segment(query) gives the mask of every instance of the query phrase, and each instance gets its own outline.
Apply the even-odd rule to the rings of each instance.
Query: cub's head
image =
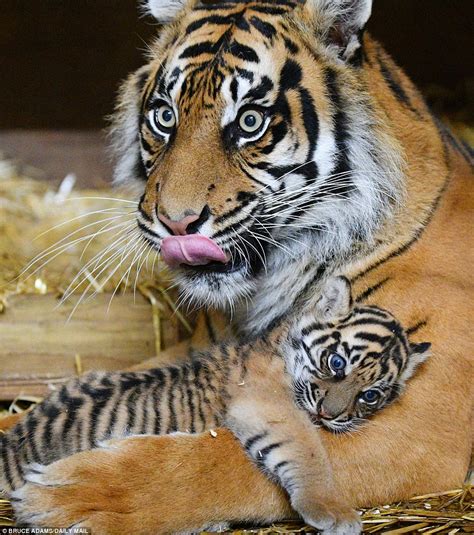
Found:
[[[298,404],[310,414],[313,422],[335,432],[344,432],[353,430],[367,418],[396,399],[418,366],[429,357],[430,343],[410,344],[403,327],[388,311],[372,306],[352,306],[349,281],[339,276],[326,282],[315,305],[310,303],[305,306],[306,311],[292,328],[286,353]]]
[[[366,91],[362,32],[371,10],[371,0],[254,0],[233,2],[226,0],[147,0],[148,11],[164,24],[158,39],[150,48],[149,63],[128,78],[121,91],[113,130],[117,157],[116,182],[137,184],[139,193],[138,224],[150,246],[160,250],[164,262],[174,270],[181,288],[189,298],[218,305],[253,291],[258,274],[275,269],[286,256],[298,256],[300,243],[310,244],[318,261],[346,253],[354,242],[368,241],[400,194],[401,161],[397,144],[372,97]]]

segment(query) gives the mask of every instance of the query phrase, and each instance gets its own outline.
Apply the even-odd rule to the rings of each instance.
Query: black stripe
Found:
[[[383,77],[396,99],[402,104],[415,114],[419,115],[418,109],[417,111],[412,104],[408,95],[398,79],[396,72],[392,71],[381,56],[380,52],[376,55],[380,66],[380,70]]]
[[[203,402],[205,402],[205,396],[204,391],[205,389],[201,381],[202,362],[199,360],[195,360],[191,365],[194,375],[194,381],[197,388],[197,404],[198,414],[201,426],[200,425],[199,431],[204,430],[206,425],[206,417],[204,413],[203,406]],[[205,313],[205,314],[207,318],[207,313]]]
[[[348,128],[348,120],[344,109],[344,105],[342,97],[339,91],[339,84],[336,71],[331,68],[327,68],[325,72],[325,81],[328,92],[328,97],[331,103],[333,110],[334,133],[336,148],[336,163],[333,174],[338,175],[344,174],[340,177],[341,183],[338,187],[334,187],[334,180],[331,181],[330,193],[346,196],[354,187],[350,178],[351,167],[349,157],[349,149],[348,142],[350,138]]]
[[[365,300],[383,286],[390,278],[391,277],[386,277],[386,278],[373,285],[369,287],[361,294],[357,297],[355,301],[358,303]]]
[[[196,432],[195,422],[195,418],[196,410],[194,402],[194,397],[192,387],[194,381],[189,376],[192,369],[188,364],[182,368],[182,391],[186,392],[187,400],[187,407],[185,407],[189,410],[190,422],[190,427],[189,429],[192,434]]]
[[[3,472],[8,483],[11,488],[14,488],[14,484],[10,467],[9,452],[10,454],[10,445],[8,441],[4,437],[0,437],[1,442],[0,443],[0,457],[3,463]]]
[[[250,192],[245,192],[247,195],[243,198],[239,196],[240,201],[239,205],[227,212],[215,218],[215,224],[219,224],[236,215],[244,208],[257,199],[257,195]]]
[[[437,209],[449,182],[449,175],[445,181],[432,205],[423,225],[417,229],[412,238],[403,245],[383,258],[377,261],[373,264],[351,279],[352,283],[380,266],[393,258],[401,255],[405,252],[415,243],[416,243],[430,223]]]
[[[84,400],[81,398],[68,396],[68,399],[66,404],[67,408],[67,415],[62,427],[61,435],[63,440],[67,440],[67,436],[72,428],[78,416],[78,412],[84,403]]]
[[[56,418],[58,418],[62,411],[52,402],[48,403],[44,403],[41,410],[42,414],[46,417],[46,421],[44,426],[42,435],[41,442],[46,450],[49,450],[51,446],[52,434],[52,427]]]
[[[218,50],[216,43],[209,41],[204,41],[193,45],[191,45],[182,52],[179,57],[181,59],[197,57],[203,54],[208,54],[213,55],[217,54]]]
[[[349,317],[349,322],[354,313],[359,314],[363,314],[372,315],[384,319],[388,320],[392,319],[392,315],[385,310],[374,306],[364,306],[362,307],[356,306],[353,311],[353,312]]]
[[[207,17],[194,21],[187,26],[185,30],[185,34],[188,35],[192,33],[207,24],[222,25],[230,25],[233,21],[233,16],[212,15]]]
[[[138,208],[140,213],[145,220],[151,223],[153,223],[153,219],[147,213],[143,208],[142,204],[143,204],[145,198],[145,194],[143,194],[139,202]]]
[[[255,16],[250,18],[250,22],[254,28],[258,30],[263,36],[271,40],[277,33],[275,28],[271,23],[265,22],[259,18]]]
[[[175,367],[169,367],[168,370],[170,374],[169,389],[168,396],[168,400],[169,420],[166,434],[177,431],[177,417],[174,405],[175,397],[175,389],[177,386],[179,379],[179,369]]]
[[[255,177],[248,171],[245,168],[241,162],[238,162],[238,164],[243,173],[251,180],[259,185],[269,189],[270,192],[274,193],[273,189],[269,188],[267,184],[264,182]]]
[[[154,409],[153,416],[155,418],[154,423],[154,434],[159,435],[161,434],[161,427],[162,417],[160,407],[161,397],[166,381],[165,375],[161,369],[152,370],[153,375],[158,379],[158,381],[152,392],[152,397]]]
[[[284,37],[284,40],[285,46],[289,52],[293,54],[297,54],[299,52],[299,48],[294,41],[293,41],[286,37]]]
[[[272,134],[270,142],[263,148],[259,151],[263,154],[269,154],[273,152],[277,144],[285,138],[288,132],[288,128],[286,122],[282,121],[272,125],[270,129],[270,133]]]
[[[308,326],[304,328],[303,328],[301,332],[302,336],[306,336],[316,330],[321,330],[329,328],[327,327],[332,327],[332,325],[327,323],[322,323],[315,321]]]
[[[280,91],[285,92],[291,89],[297,88],[301,82],[302,78],[302,70],[300,66],[297,62],[292,59],[287,59],[280,73]]]
[[[311,343],[310,348],[312,349],[316,346],[325,343],[330,337],[331,339],[332,334],[326,334],[317,338]]]
[[[270,7],[262,5],[253,5],[251,9],[260,13],[268,14],[269,15],[283,15],[287,13],[288,13],[288,9],[276,7]]]
[[[406,334],[409,336],[415,333],[421,328],[426,326],[427,325],[427,321],[425,320],[421,320],[423,321],[420,321],[414,325],[406,329]]]
[[[232,98],[234,102],[237,102],[238,98],[238,89],[239,83],[237,78],[233,78],[230,85],[230,89]]]
[[[280,461],[280,462],[276,464],[273,468],[273,470],[276,474],[277,473],[279,472],[281,468],[286,467],[290,464],[289,463],[288,461]]]
[[[125,404],[127,412],[127,419],[125,431],[133,432],[137,416],[137,399],[140,394],[140,386],[134,386],[129,393]],[[123,397],[120,401],[120,404],[123,405],[124,401]]]
[[[148,429],[150,424],[150,414],[148,408],[148,404],[152,393],[150,388],[147,388],[147,393],[144,399],[143,404],[141,409],[143,413],[142,423],[138,432],[143,435],[149,433]]]
[[[274,85],[271,79],[266,76],[263,76],[259,84],[250,90],[246,93],[245,98],[257,100],[262,99],[273,89]]]
[[[257,458],[263,463],[265,463],[266,459],[267,456],[274,450],[275,450],[287,442],[276,442],[278,443],[273,443],[263,448],[258,450],[257,454]]]
[[[145,71],[140,73],[136,78],[135,87],[138,93],[141,93],[144,87],[150,73],[150,69],[146,69]]]
[[[399,323],[393,320],[389,321],[383,321],[377,320],[373,318],[360,318],[358,319],[350,320],[342,325],[340,325],[340,329],[360,325],[375,325],[381,327],[390,331],[390,332],[398,335],[402,331]]]
[[[203,311],[205,322],[206,328],[211,344],[215,344],[216,342],[216,337],[212,324],[211,319],[207,311]],[[197,373],[197,371],[194,372]]]
[[[374,333],[363,332],[359,332],[356,334],[356,338],[371,342],[376,342],[383,346],[390,340],[391,336],[381,336]]]
[[[37,448],[36,442],[37,438],[36,434],[37,430],[38,422],[34,413],[27,415],[25,426],[26,426],[26,432],[28,437],[28,441],[30,448],[32,460],[34,462],[41,462],[41,456]]]
[[[253,436],[246,440],[244,444],[243,445],[245,450],[248,451],[260,440],[264,438],[268,435],[268,434],[267,430],[263,432]]]
[[[240,76],[246,79],[251,83],[253,83],[254,79],[254,73],[248,70],[237,66],[236,69],[236,70],[239,75]]]
[[[245,61],[250,62],[259,63],[259,58],[256,52],[250,47],[239,42],[234,40],[230,45],[227,52],[236,57]]]

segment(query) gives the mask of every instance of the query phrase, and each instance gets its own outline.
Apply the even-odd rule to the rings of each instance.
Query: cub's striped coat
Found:
[[[179,431],[194,433],[225,425],[238,437],[250,457],[289,492],[293,506],[307,522],[324,531],[346,533],[359,533],[359,518],[340,498],[332,482],[331,469],[318,432],[314,428],[315,423],[334,431],[347,431],[396,398],[418,364],[426,358],[429,344],[410,345],[403,329],[389,312],[370,306],[352,308],[349,284],[345,278],[339,277],[326,282],[318,299],[308,299],[300,305],[293,319],[287,319],[262,339],[244,344],[221,344],[206,352],[196,353],[187,364],[134,373],[94,372],[68,383],[38,406],[0,441],[3,487],[8,490],[20,487],[25,479],[34,483],[37,473],[27,465],[34,463],[48,464],[79,451],[89,449],[105,440],[135,434],[167,434]]]

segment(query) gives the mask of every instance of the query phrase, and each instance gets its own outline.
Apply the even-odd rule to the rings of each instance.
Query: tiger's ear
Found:
[[[352,307],[352,297],[350,281],[345,277],[339,276],[328,279],[323,285],[315,306],[318,319],[325,322],[335,322],[345,317],[349,314]]]
[[[426,361],[431,355],[431,343],[420,343],[416,344],[410,343],[410,354],[405,368],[402,373],[400,377],[400,381],[402,384],[409,380],[412,377],[419,365]]]
[[[372,0],[306,0],[306,8],[310,13],[316,27],[316,32],[330,50],[334,51],[341,60],[348,63],[356,63],[360,60],[363,32],[372,10]]]
[[[159,23],[168,23],[173,21],[181,10],[184,8],[187,3],[186,0],[146,0],[142,3],[145,12],[151,14]]]

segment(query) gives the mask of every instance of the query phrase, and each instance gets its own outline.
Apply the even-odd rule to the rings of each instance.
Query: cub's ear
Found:
[[[173,21],[181,10],[184,8],[187,3],[186,0],[145,0],[142,5],[145,12],[151,14],[159,23],[168,23]]]
[[[405,368],[402,373],[400,378],[402,383],[406,382],[412,377],[419,365],[426,361],[431,355],[431,343],[419,343],[417,344],[410,344],[410,354]]]
[[[372,0],[306,0],[306,7],[313,19],[317,33],[330,50],[334,50],[338,57],[345,62],[356,64],[360,57],[363,31],[372,11]]]
[[[352,307],[352,298],[350,281],[345,277],[339,276],[331,278],[324,282],[315,305],[317,315],[319,320],[326,322],[335,322],[345,317],[349,314]]]

